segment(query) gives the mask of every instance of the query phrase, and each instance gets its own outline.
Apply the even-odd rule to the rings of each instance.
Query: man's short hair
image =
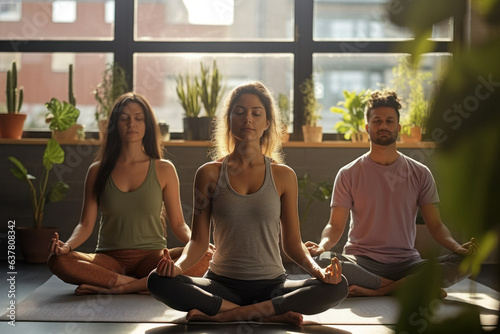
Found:
[[[371,93],[366,105],[365,110],[365,117],[367,122],[369,121],[370,113],[373,109],[380,107],[389,107],[394,109],[397,115],[398,123],[400,119],[400,112],[401,106],[400,101],[395,91],[389,90],[378,90]]]

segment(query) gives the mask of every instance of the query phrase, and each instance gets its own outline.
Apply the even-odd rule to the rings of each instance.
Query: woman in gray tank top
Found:
[[[180,258],[175,262],[166,254],[148,278],[148,288],[154,297],[172,308],[187,312],[187,320],[200,320],[221,322],[254,320],[302,324],[302,314],[315,314],[337,305],[347,296],[348,288],[338,259],[334,259],[328,267],[323,269],[316,264],[302,244],[297,212],[297,178],[292,169],[282,164],[281,149],[281,122],[270,93],[264,85],[257,81],[235,87],[227,102],[224,114],[219,117],[214,142],[214,161],[201,166],[196,173],[194,184],[194,207],[191,238]],[[204,255],[209,246],[211,222],[213,226],[213,236],[216,250],[207,272],[203,278],[189,277],[184,273]],[[290,258],[310,273],[314,277],[304,280],[287,280],[281,259],[279,245],[281,233],[283,249]]]

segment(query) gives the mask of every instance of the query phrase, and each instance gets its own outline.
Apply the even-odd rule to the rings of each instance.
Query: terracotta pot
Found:
[[[52,237],[58,230],[57,228],[41,228],[37,229],[32,227],[17,227],[16,230],[22,254],[25,262],[32,263],[46,263],[49,255],[48,247]]]
[[[421,127],[411,127],[410,130],[410,135],[403,133],[401,133],[400,138],[401,141],[406,143],[419,142],[422,140],[422,131]]]
[[[364,132],[360,132],[353,134],[351,137],[351,141],[354,142],[367,142],[369,141],[369,137],[368,133]]]
[[[12,114],[6,113],[8,114],[0,114],[0,138],[16,139],[20,139],[22,138],[24,123],[26,119],[27,115],[25,114]]]
[[[77,124],[75,124],[70,128],[64,131],[60,131],[56,132],[55,137],[56,140],[61,141],[75,141],[80,139],[78,135],[79,131],[83,129],[83,125]]]
[[[322,128],[323,127],[319,126],[314,127],[306,125],[303,125],[302,128],[304,138],[304,142],[313,142],[318,143],[322,142]]]

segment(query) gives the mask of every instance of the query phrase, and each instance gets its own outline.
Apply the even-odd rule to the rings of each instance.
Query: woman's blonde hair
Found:
[[[270,157],[277,163],[284,163],[282,148],[283,139],[282,132],[282,124],[281,114],[276,106],[271,93],[263,83],[256,81],[252,81],[235,87],[226,100],[224,108],[215,121],[215,129],[212,141],[211,158],[217,160],[224,157],[233,151],[235,147],[235,141],[230,128],[230,114],[238,99],[244,94],[252,94],[258,96],[266,111],[266,118],[269,122],[269,127],[264,132],[261,138],[260,143],[263,154]]]

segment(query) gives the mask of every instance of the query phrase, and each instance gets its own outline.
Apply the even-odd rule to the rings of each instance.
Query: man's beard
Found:
[[[374,135],[370,134],[370,138],[373,143],[382,146],[388,146],[392,144],[397,140],[398,134],[397,132],[393,133],[391,133],[388,131],[382,131],[387,133],[390,135],[387,137],[378,137],[378,134]]]

